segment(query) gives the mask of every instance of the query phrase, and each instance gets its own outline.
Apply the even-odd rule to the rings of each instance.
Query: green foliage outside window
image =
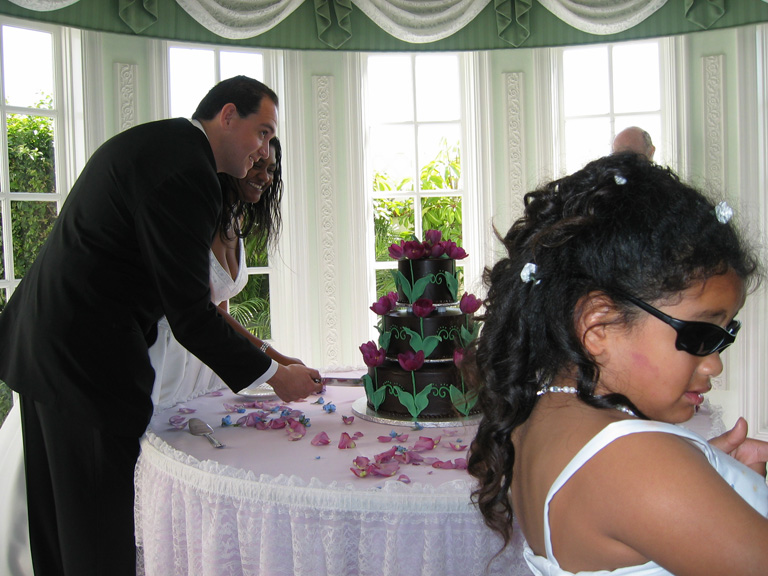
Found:
[[[235,319],[250,332],[262,340],[267,340],[271,338],[271,325],[269,291],[269,276],[265,274],[250,275],[246,288],[229,301],[229,309],[231,316]]]
[[[8,155],[10,190],[16,192],[55,193],[54,156],[54,132],[53,119],[45,116],[10,114],[7,121]],[[35,259],[50,230],[57,215],[55,202],[13,201],[12,206],[12,234],[14,254],[14,276],[21,279]],[[0,381],[0,423],[4,420],[12,404],[10,389]],[[34,108],[52,109],[52,97],[45,96]],[[5,275],[5,271],[0,256],[0,272]]]
[[[413,239],[415,231],[415,211],[412,198],[374,198],[373,202],[374,214],[375,252],[376,261],[389,261],[388,249],[391,243]],[[444,196],[426,196],[421,198],[421,230],[437,229],[442,232],[443,239],[451,240],[462,246],[462,210],[461,197],[446,195]],[[442,138],[437,156],[420,169],[420,191],[443,190],[448,191],[458,189],[461,173],[460,149],[458,143],[450,145]],[[374,172],[373,191],[379,193],[393,191],[402,191],[410,182],[410,178],[394,183],[388,173]],[[395,289],[394,280],[391,274],[379,273],[377,277],[377,295],[379,296]]]

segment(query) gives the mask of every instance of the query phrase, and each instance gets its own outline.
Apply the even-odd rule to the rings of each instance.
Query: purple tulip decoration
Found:
[[[456,348],[454,351],[453,355],[453,359],[454,363],[457,367],[460,367],[462,362],[463,362],[465,355],[465,350],[460,348]]]
[[[363,356],[364,363],[368,366],[374,368],[380,366],[384,361],[386,357],[386,352],[383,348],[379,348],[372,340],[361,345],[359,348]]]
[[[430,299],[424,298],[420,298],[413,303],[412,308],[414,315],[420,318],[424,318],[430,315],[435,309],[435,307]]]
[[[454,242],[450,242],[446,247],[445,252],[450,259],[460,260],[466,258],[468,255],[464,249],[458,246]]]
[[[442,239],[442,234],[440,230],[433,229],[425,231],[425,241],[432,246],[434,246],[440,243]]]
[[[466,314],[470,314],[476,312],[480,308],[482,304],[482,300],[478,299],[472,294],[468,293],[464,293],[460,301],[459,306],[462,313]]]
[[[389,292],[388,294],[382,297],[369,308],[378,315],[384,315],[390,312],[396,308],[397,300],[397,294],[394,292]]]
[[[399,260],[404,257],[404,252],[402,242],[398,244],[391,244],[389,247],[389,254],[392,259]]]
[[[403,370],[410,371],[415,371],[422,367],[424,360],[424,355],[423,351],[414,352],[410,350],[404,353],[398,354],[398,361]]]
[[[445,247],[444,242],[438,242],[440,243],[433,244],[430,249],[429,253],[429,257],[434,258],[440,258],[445,252]]]
[[[408,259],[412,260],[416,260],[420,259],[424,257],[426,253],[424,246],[421,242],[417,241],[408,241],[403,244],[403,248],[404,256]]]

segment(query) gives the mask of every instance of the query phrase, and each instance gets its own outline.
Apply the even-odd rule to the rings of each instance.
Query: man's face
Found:
[[[244,117],[240,117],[233,105],[228,104],[222,109],[222,113],[226,128],[223,145],[222,164],[219,168],[219,172],[224,172],[238,178],[244,178],[256,160],[269,157],[269,141],[276,133],[278,118],[278,112],[277,107],[273,101],[265,96],[256,112]]]

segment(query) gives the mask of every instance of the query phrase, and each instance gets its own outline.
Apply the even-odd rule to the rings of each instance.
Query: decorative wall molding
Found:
[[[705,179],[714,191],[724,192],[726,178],[725,169],[724,82],[724,55],[716,55],[702,57],[704,86],[704,128],[705,150]]]
[[[339,303],[337,299],[338,269],[336,259],[338,252],[336,233],[336,214],[338,213],[336,204],[336,175],[334,171],[333,126],[333,76],[312,76],[312,89],[315,117],[315,149],[317,153],[317,183],[320,226],[318,231],[321,250],[321,275],[320,306],[324,338],[322,366],[339,365],[340,361],[339,339]]]
[[[521,201],[526,189],[525,170],[523,160],[524,156],[523,137],[523,117],[522,108],[523,86],[523,72],[514,72],[504,74],[506,117],[506,135],[508,164],[507,169],[507,189],[512,205],[522,205]]]
[[[765,162],[768,152],[768,111],[763,104],[768,96],[768,25],[760,25],[753,31],[738,31],[740,57],[737,61],[739,94],[739,158],[740,174],[738,191],[740,208],[744,215],[741,222],[748,221],[747,230],[762,230],[762,236],[759,240],[762,246],[768,245],[768,229],[764,226],[768,221],[768,167]],[[765,353],[768,348],[768,336],[764,321],[768,316],[768,290],[763,288],[749,295],[740,316],[745,320],[740,345],[734,348],[734,352],[738,351],[738,370],[734,375],[739,383],[739,413],[745,417],[749,424],[749,436],[768,441],[768,388],[764,385],[768,378],[768,358]]]
[[[117,99],[117,113],[118,115],[117,126],[119,132],[137,125],[138,113],[137,107],[138,103],[137,97],[138,69],[136,64],[119,63],[115,62],[114,66],[117,85],[116,93]]]

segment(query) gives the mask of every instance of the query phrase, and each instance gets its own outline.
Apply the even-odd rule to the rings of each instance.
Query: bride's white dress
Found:
[[[156,412],[196,397],[226,387],[225,383],[207,366],[181,346],[174,338],[167,320],[164,316],[158,323],[158,334],[156,342],[149,350],[150,359],[156,374],[152,397]],[[245,261],[245,249],[241,238],[239,248],[239,263],[237,276],[234,280],[210,251],[210,268],[211,300],[216,303],[231,299],[242,291],[248,280]]]
[[[4,576],[33,576],[29,544],[21,419],[18,396],[14,394],[14,404],[5,421],[0,428],[0,573]],[[156,411],[227,386],[214,372],[180,345],[173,336],[166,319],[159,320],[157,341],[149,350],[150,358],[156,373],[152,397]],[[243,243],[240,239],[238,275],[234,280],[210,251],[211,301],[218,303],[234,297],[246,286],[247,278]]]

